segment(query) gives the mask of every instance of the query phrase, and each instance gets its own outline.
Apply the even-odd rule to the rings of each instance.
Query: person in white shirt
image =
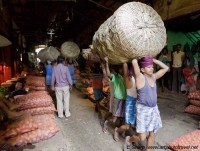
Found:
[[[180,84],[181,77],[182,67],[184,56],[184,52],[181,51],[181,44],[177,44],[176,47],[176,51],[172,54],[173,58],[173,63],[172,67],[173,71],[172,88],[172,92],[176,92],[181,93]]]

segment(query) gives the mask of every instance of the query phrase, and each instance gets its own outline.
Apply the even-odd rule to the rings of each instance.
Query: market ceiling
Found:
[[[10,0],[6,1],[13,19],[19,28],[20,32],[24,35],[28,46],[32,47],[31,46],[44,43],[58,47],[64,42],[68,40],[72,40],[78,43],[79,45],[84,47],[92,42],[92,38],[95,32],[99,27],[108,17],[112,15],[117,8],[125,3],[130,2],[129,0]],[[190,19],[189,15],[187,20],[185,17],[178,20],[167,21],[167,25],[171,28],[177,27],[180,29],[181,27],[185,28],[189,28],[189,24],[188,19]],[[147,4],[152,5],[153,0],[139,0],[139,1]],[[199,16],[196,17],[198,21],[194,21],[199,23]],[[182,26],[183,22],[185,22],[185,26]]]

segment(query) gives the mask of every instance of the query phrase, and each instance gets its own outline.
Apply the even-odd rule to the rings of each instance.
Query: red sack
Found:
[[[13,146],[19,146],[26,145],[28,143],[36,143],[47,139],[55,135],[59,130],[59,129],[56,124],[55,117],[54,115],[47,114],[45,115],[41,115],[33,116],[32,119],[34,119],[36,124],[37,124],[38,128],[38,129],[35,130],[30,132],[19,135],[9,139],[7,142],[8,145]]]
[[[196,90],[191,92],[190,92],[188,96],[188,99],[199,100],[200,100],[200,90]]]
[[[40,107],[46,107],[51,105],[52,104],[52,100],[51,96],[43,93],[31,93],[29,94],[28,94],[19,98],[18,99],[19,103],[17,104],[21,105],[16,109],[19,111],[33,108]]]
[[[53,114],[56,110],[54,105],[52,104],[51,106],[45,107],[41,107],[35,108],[24,110],[24,112],[30,114],[34,116],[35,115],[51,114]]]
[[[26,79],[26,85],[29,85],[41,87],[42,85],[42,87],[45,86],[45,77],[37,76],[28,76]]]
[[[3,133],[4,138],[7,138],[15,136],[21,134],[32,131],[38,128],[36,121],[32,118],[31,117],[29,118],[23,119],[20,121],[14,123],[10,125],[8,125],[8,126],[4,134]]]
[[[36,143],[47,139],[52,137],[53,136],[59,131],[58,127],[53,126],[49,126],[49,128],[47,129],[38,129],[34,131],[33,131],[23,134],[17,136],[9,139],[7,142],[8,145],[13,146],[20,146],[25,145],[29,143]]]
[[[200,107],[200,100],[189,100],[189,101],[192,105]]]
[[[185,112],[191,113],[194,114],[200,115],[200,107],[194,106],[195,105],[190,105],[185,108]]]
[[[173,141],[169,144],[169,148],[173,150],[174,151],[199,151],[200,137],[199,138],[200,134],[200,130],[196,130],[192,132],[182,136]]]

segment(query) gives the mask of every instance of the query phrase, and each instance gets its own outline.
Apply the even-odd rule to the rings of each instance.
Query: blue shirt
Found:
[[[46,67],[46,76],[52,76],[52,67],[49,63]]]
[[[154,77],[155,84],[154,82],[154,86],[150,86],[145,76],[145,84],[143,88],[137,90],[137,92],[138,98],[137,103],[142,104],[149,107],[155,107],[157,104],[157,96],[156,81]]]

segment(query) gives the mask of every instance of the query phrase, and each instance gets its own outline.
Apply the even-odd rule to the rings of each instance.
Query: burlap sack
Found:
[[[140,58],[147,55],[156,56],[163,48],[166,44],[166,30],[163,22],[160,16],[156,12],[153,8],[145,4],[138,2],[131,2],[123,5],[118,9],[116,10],[114,14],[103,23],[95,34],[93,38],[93,44],[94,49],[92,51],[97,54],[102,58],[108,56],[111,63],[116,64],[130,61],[134,58]]]

